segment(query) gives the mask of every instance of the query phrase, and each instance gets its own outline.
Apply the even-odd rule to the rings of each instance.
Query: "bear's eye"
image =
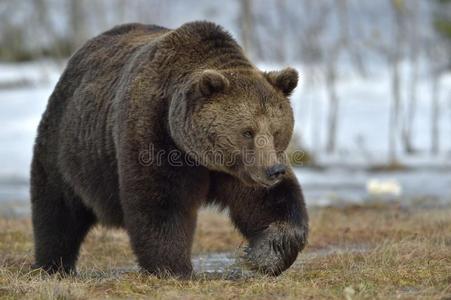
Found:
[[[281,132],[277,131],[276,132],[275,131],[273,135],[274,143],[277,145],[279,143],[280,139],[280,133]]]
[[[253,138],[253,132],[250,130],[245,130],[242,134],[243,137],[249,139]]]

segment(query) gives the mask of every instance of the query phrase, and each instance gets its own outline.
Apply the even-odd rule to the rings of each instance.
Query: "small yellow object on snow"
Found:
[[[367,190],[368,194],[373,195],[389,195],[400,196],[402,193],[402,187],[401,185],[397,180],[393,179],[384,180],[376,179],[370,179],[367,183]]]

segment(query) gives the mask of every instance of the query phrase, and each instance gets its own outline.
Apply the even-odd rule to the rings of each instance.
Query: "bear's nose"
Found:
[[[282,164],[277,164],[268,168],[267,168],[266,172],[269,179],[273,180],[277,179],[286,173],[286,167]]]

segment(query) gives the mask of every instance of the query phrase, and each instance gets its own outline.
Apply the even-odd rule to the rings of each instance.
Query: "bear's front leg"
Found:
[[[233,221],[249,242],[244,259],[251,268],[265,274],[277,276],[291,266],[297,258],[298,254],[306,246],[308,233],[308,217],[301,189],[292,171],[282,182],[271,188],[257,188],[253,190],[242,186],[242,197],[230,205],[231,216]],[[245,205],[244,210],[240,205]]]
[[[221,186],[218,190],[213,189],[216,200],[229,207],[232,220],[237,227],[249,242],[244,258],[251,269],[267,274],[276,276],[291,266],[296,259],[298,254],[306,245],[308,233],[308,217],[301,189],[291,169],[283,181],[271,188],[251,187],[242,184],[239,180],[226,175],[217,174],[214,185]]]
[[[160,276],[167,275],[186,278],[192,274],[192,266],[190,258],[193,235],[195,229],[197,212],[202,191],[198,184],[203,171],[188,170],[184,167],[158,166],[139,166],[130,161],[120,169],[120,183],[121,201],[124,214],[124,224],[130,238],[131,244],[140,266],[147,272]]]
[[[190,259],[192,242],[196,219],[196,213],[193,211],[177,211],[178,207],[165,207],[165,204],[157,205],[147,206],[138,204],[133,208],[128,205],[124,216],[126,229],[130,237],[131,244],[139,264],[141,268],[150,273],[159,276],[173,276],[185,278],[190,276],[193,270]]]

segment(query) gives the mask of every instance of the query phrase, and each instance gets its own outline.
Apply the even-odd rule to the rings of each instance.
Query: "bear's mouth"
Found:
[[[277,179],[277,180],[270,181],[264,180],[256,180],[256,182],[257,184],[267,188],[269,188],[273,187],[279,183],[280,183],[281,179]]]
[[[259,186],[267,188],[270,188],[274,186],[280,182],[281,180],[281,178],[275,180],[271,180],[264,178],[259,177],[252,173],[245,172],[245,175],[248,175],[246,176],[244,176],[243,181],[249,185],[256,186],[256,185]]]

